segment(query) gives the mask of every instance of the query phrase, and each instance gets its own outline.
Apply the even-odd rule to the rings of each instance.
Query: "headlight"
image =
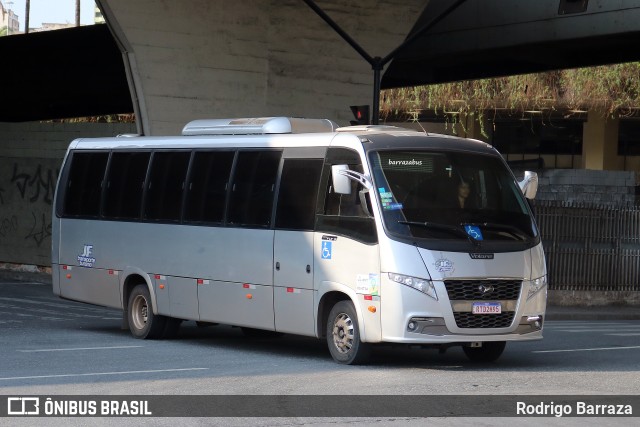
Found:
[[[540,278],[533,280],[529,282],[529,289],[527,297],[527,300],[529,300],[541,290],[547,286],[547,276],[545,275]]]
[[[436,300],[438,300],[434,285],[430,280],[403,275],[395,273],[388,273],[389,279],[395,282],[408,286],[426,294]]]

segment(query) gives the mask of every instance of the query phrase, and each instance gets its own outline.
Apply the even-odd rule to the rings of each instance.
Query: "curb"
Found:
[[[576,321],[591,320],[601,321],[612,320],[620,321],[621,320],[640,320],[640,307],[632,306],[628,306],[622,307],[618,305],[608,305],[610,306],[587,307],[563,307],[551,306],[547,307],[546,320],[558,321],[559,320],[563,321],[570,320]]]

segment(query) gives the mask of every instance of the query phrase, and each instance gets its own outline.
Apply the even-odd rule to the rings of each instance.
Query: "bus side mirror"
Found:
[[[536,172],[529,171],[525,171],[523,180],[518,182],[520,188],[526,198],[532,200],[535,198],[537,192],[538,186],[538,176]]]
[[[345,164],[339,165],[333,165],[331,168],[332,174],[333,188],[335,193],[340,194],[344,194],[346,195],[351,194],[351,183],[349,178],[343,171],[349,171],[349,166]]]

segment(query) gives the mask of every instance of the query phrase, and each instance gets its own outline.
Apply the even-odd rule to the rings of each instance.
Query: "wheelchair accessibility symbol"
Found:
[[[469,236],[476,240],[483,240],[483,237],[481,231],[479,227],[470,225],[465,225],[465,230]]]
[[[328,241],[322,241],[322,245],[321,258],[324,259],[331,259],[332,255],[332,242]]]

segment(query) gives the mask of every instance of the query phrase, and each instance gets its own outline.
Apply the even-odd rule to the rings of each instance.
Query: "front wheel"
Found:
[[[133,336],[140,339],[153,339],[162,337],[166,324],[166,319],[164,316],[154,315],[149,291],[146,284],[138,284],[132,291],[129,297],[128,306],[128,318],[130,330]]]
[[[360,338],[359,325],[355,309],[352,302],[344,300],[335,304],[331,310],[328,318],[326,336],[329,350],[334,360],[339,363],[346,364],[362,364],[367,362],[369,358],[371,349],[369,344],[362,342]]]
[[[503,352],[506,346],[506,342],[502,341],[503,342],[484,342],[481,347],[471,347],[463,346],[463,350],[468,359],[473,362],[484,363],[492,362],[498,359]]]

